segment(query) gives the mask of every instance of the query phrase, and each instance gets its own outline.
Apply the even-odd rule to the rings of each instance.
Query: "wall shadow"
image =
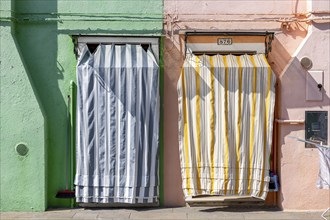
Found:
[[[15,0],[15,6],[14,10],[18,19],[16,23],[14,33],[16,45],[23,61],[31,83],[33,87],[40,106],[42,106],[45,122],[45,149],[46,175],[47,207],[70,206],[70,200],[61,200],[55,198],[57,191],[65,188],[65,177],[66,171],[65,164],[66,140],[67,136],[66,132],[67,124],[66,113],[67,109],[66,104],[66,97],[63,97],[60,86],[60,81],[64,81],[64,70],[60,63],[57,62],[58,50],[58,38],[57,34],[58,26],[56,21],[46,21],[47,18],[56,18],[52,13],[57,13],[57,0],[49,1],[45,4],[39,0],[21,1],[23,0]]]
[[[1,135],[1,150],[3,150],[1,156],[1,189],[4,192],[0,195],[1,211],[44,211],[46,208],[46,179],[45,154],[46,148],[45,137],[46,133],[45,128],[45,112],[34,82],[33,81],[22,51],[19,45],[17,37],[16,6],[16,1],[12,0],[4,4],[0,11],[0,24],[1,32],[0,47],[1,53],[0,64],[3,68],[1,74]],[[26,147],[26,154],[22,155],[14,147],[16,143],[23,143]],[[16,196],[11,196],[14,191]]]

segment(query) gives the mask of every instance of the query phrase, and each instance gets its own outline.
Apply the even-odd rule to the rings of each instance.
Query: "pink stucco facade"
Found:
[[[329,1],[274,1],[195,1],[180,0],[182,1],[164,0],[165,17],[164,26],[166,35],[164,53],[164,89],[164,145],[165,155],[164,185],[165,205],[170,206],[181,206],[185,204],[182,190],[179,157],[177,83],[184,58],[183,39],[179,32],[186,30],[247,31],[275,31],[275,39],[272,44],[272,51],[269,55],[268,60],[278,78],[275,118],[290,120],[304,120],[306,110],[321,110],[330,112],[330,94],[329,51],[330,31],[329,18],[330,8]],[[277,173],[280,177],[281,191],[275,194],[269,193],[268,203],[277,205],[285,210],[322,210],[328,207],[330,203],[330,191],[316,188],[316,182],[319,166],[319,159],[318,150],[305,148],[304,144],[288,138],[288,135],[304,138],[304,124],[276,124],[274,142],[276,166]],[[306,101],[306,77],[307,71],[300,65],[300,58],[308,56],[313,62],[312,70],[324,70],[323,93],[323,101]]]

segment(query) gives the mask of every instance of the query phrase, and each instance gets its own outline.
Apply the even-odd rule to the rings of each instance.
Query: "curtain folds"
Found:
[[[265,199],[268,191],[269,175],[269,160],[272,141],[273,118],[275,98],[275,83],[276,79],[264,55],[262,54],[250,56],[249,55],[237,56],[230,55],[224,56],[219,55],[211,56],[204,55],[200,56],[188,54],[184,63],[178,85],[179,119],[179,143],[183,192],[186,197],[201,195],[250,195],[254,197]]]
[[[158,65],[151,51],[146,51],[139,45],[125,45],[100,45],[92,55],[85,44],[82,48],[77,66],[77,83],[78,87],[77,94],[76,161],[76,174],[75,178],[76,192],[76,201],[86,203],[154,203],[158,201],[158,153],[159,131],[159,92]]]

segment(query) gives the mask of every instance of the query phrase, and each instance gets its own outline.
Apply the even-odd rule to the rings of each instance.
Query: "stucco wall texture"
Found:
[[[71,35],[79,34],[98,35],[113,35],[160,36],[164,34],[164,48],[163,52],[164,68],[163,78],[164,88],[163,106],[164,140],[164,206],[185,206],[181,184],[181,180],[178,145],[178,122],[177,83],[184,57],[183,39],[179,34],[179,30],[262,31],[272,31],[276,33],[268,60],[278,77],[276,118],[287,119],[304,119],[305,110],[327,110],[330,114],[329,49],[329,22],[278,22],[279,18],[306,18],[307,13],[312,12],[318,15],[329,15],[330,7],[328,0],[307,1],[303,0],[283,1],[238,0],[234,1],[194,0],[144,0],[110,1],[96,0],[76,1],[56,0],[52,1],[36,0],[1,0],[0,41],[1,106],[0,117],[1,122],[0,211],[42,211],[49,207],[70,207],[70,200],[60,200],[55,198],[56,191],[65,188],[65,172],[66,112],[70,81],[75,79],[75,69],[76,61]],[[318,172],[319,161],[317,149],[304,149],[304,144],[288,139],[287,134],[304,138],[304,125],[278,125],[277,152],[277,173],[280,177],[281,190],[278,194],[271,193],[267,201],[271,204],[277,198],[277,205],[286,210],[323,210],[330,204],[330,191],[317,189],[315,185]],[[306,79],[306,70],[302,69],[299,60],[306,55],[313,60],[313,70],[324,70],[324,97],[322,102],[305,102]],[[27,156],[18,156],[14,149],[15,145],[21,142],[26,143],[29,149]],[[11,16],[17,17],[15,21],[3,19]]]
[[[10,23],[0,22],[0,29],[0,92],[1,98],[0,107],[1,114],[0,131],[0,159],[1,163],[0,170],[0,204],[1,210],[24,210],[33,211],[44,210],[46,207],[46,201],[45,154],[44,135],[45,137],[44,122],[44,116],[36,95],[34,86],[31,82],[29,76],[26,71],[24,61],[21,56],[21,51],[17,49],[17,42],[16,38],[12,36],[12,27]],[[26,156],[19,156],[15,151],[14,147],[18,142],[23,142],[29,149]],[[1,10],[11,10],[10,2],[1,2]]]
[[[329,112],[330,108],[329,94],[330,90],[329,61],[330,58],[329,53],[330,44],[329,39],[330,34],[329,29],[329,24],[316,24],[309,28],[309,33],[302,43],[299,48],[279,79],[280,88],[278,112],[280,118],[299,120],[304,119],[305,111],[318,110]],[[279,205],[285,209],[295,210],[296,209],[319,209],[328,207],[330,203],[330,197],[329,190],[322,190],[315,187],[319,166],[319,153],[317,149],[306,149],[304,143],[294,141],[286,137],[289,135],[304,138],[305,134],[304,129],[304,125],[284,125],[279,125],[279,152],[281,188],[282,189],[279,198]],[[309,57],[313,62],[313,67],[311,70],[324,70],[324,92],[323,101],[315,102],[305,101],[306,81],[307,71],[302,68],[299,61],[303,57]],[[328,130],[328,138],[329,136],[329,128]]]

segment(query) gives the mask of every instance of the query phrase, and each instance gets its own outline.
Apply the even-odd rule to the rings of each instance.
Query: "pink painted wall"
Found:
[[[309,34],[296,53],[280,78],[280,97],[279,116],[283,119],[304,119],[306,110],[321,110],[330,112],[330,102],[329,95],[330,91],[329,54],[330,42],[329,38],[330,34],[329,27],[329,23],[325,24],[318,24],[314,23]],[[279,136],[279,150],[281,185],[281,192],[279,198],[278,204],[285,209],[295,210],[296,209],[324,209],[328,207],[330,203],[330,195],[329,190],[321,190],[316,188],[315,184],[317,179],[319,166],[319,157],[317,149],[306,149],[304,144],[287,138],[288,135],[304,138],[305,134],[304,129],[304,125],[283,125],[279,126],[280,135]],[[323,101],[305,101],[306,81],[306,77],[307,71],[302,68],[299,61],[304,56],[309,57],[313,62],[313,67],[311,70],[324,70],[324,88]],[[330,133],[328,128],[328,138]]]
[[[292,17],[304,18],[303,14],[312,11],[319,11],[326,6],[327,1],[322,5],[319,0],[317,5],[298,0],[294,1],[214,1],[182,0],[178,1],[170,0],[164,0],[165,18],[165,29],[166,35],[164,53],[164,81],[165,85],[164,98],[164,139],[165,151],[164,190],[166,206],[185,206],[181,183],[178,143],[178,118],[177,83],[184,57],[184,40],[179,34],[179,30],[208,30],[231,31],[276,31],[275,39],[272,44],[273,49],[268,59],[274,71],[279,76],[278,97],[278,107],[276,111],[276,117],[286,119],[304,119],[304,111],[312,109],[319,110],[323,109],[330,110],[329,103],[329,54],[326,50],[329,46],[329,23],[320,24],[303,22],[284,24],[275,20]],[[278,149],[278,171],[281,178],[281,192],[277,194],[278,205],[284,209],[302,209],[307,210],[324,209],[330,202],[326,198],[330,198],[329,191],[320,190],[315,187],[315,183],[318,171],[318,155],[316,149],[305,149],[303,144],[286,139],[287,134],[304,137],[304,126],[281,125],[279,129],[277,151]],[[307,55],[312,59],[314,64],[313,68],[325,70],[325,93],[323,102],[313,103],[305,101],[305,73],[300,66],[299,59]],[[312,28],[307,36],[308,26]],[[323,42],[322,46],[317,42]],[[308,35],[308,40],[304,40]]]

